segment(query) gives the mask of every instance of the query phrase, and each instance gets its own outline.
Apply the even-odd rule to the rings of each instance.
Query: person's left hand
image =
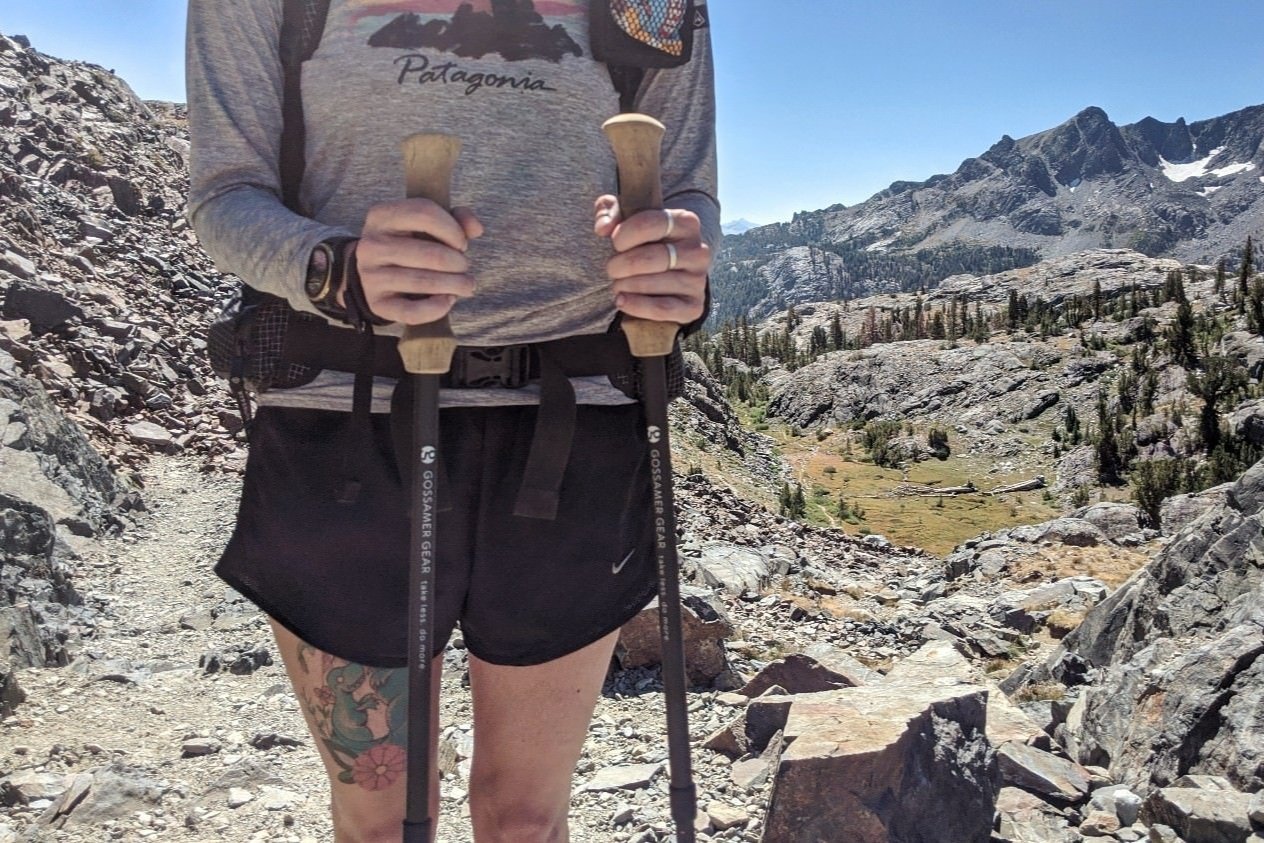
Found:
[[[676,209],[642,211],[623,221],[616,196],[606,195],[596,199],[594,232],[601,237],[610,237],[616,254],[607,262],[607,273],[613,284],[616,308],[629,316],[684,325],[701,317],[704,312],[707,277],[712,261],[711,249],[701,240],[701,225],[697,215],[689,211]]]

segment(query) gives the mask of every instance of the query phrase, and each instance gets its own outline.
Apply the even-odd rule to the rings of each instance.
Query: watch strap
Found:
[[[348,264],[354,261],[354,249],[357,242],[356,238],[331,238],[320,243],[317,247],[328,255],[329,261],[326,269],[325,280],[320,294],[310,298],[313,304],[322,314],[346,322],[347,310],[338,304],[338,294],[346,285]]]

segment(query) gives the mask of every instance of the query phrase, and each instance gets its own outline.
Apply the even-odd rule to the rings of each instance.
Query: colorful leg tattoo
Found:
[[[389,787],[404,773],[406,766],[407,716],[407,671],[403,669],[374,668],[339,659],[306,644],[300,644],[297,661],[305,674],[321,676],[323,683],[301,691],[302,702],[314,725],[317,735],[341,770],[338,776],[339,781],[373,791]]]

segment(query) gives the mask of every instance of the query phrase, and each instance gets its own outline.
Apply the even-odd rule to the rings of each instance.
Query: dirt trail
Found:
[[[225,669],[241,655],[264,647],[274,660],[277,652],[264,617],[214,576],[211,570],[232,526],[240,478],[202,474],[192,460],[156,456],[145,469],[147,513],[138,528],[87,550],[76,574],[76,589],[106,603],[97,635],[84,641],[77,662],[63,669],[23,669],[18,678],[29,698],[0,728],[0,774],[44,774],[50,795],[0,811],[0,843],[16,840],[98,843],[103,840],[310,843],[332,841],[324,773],[279,660],[240,676]],[[659,760],[666,755],[660,694],[621,696],[607,687],[575,780],[577,786],[606,766]],[[572,802],[572,841],[667,840],[665,778],[661,773],[650,787],[632,792],[578,794]],[[116,802],[92,807],[86,799],[60,830],[38,820],[73,774],[93,772],[113,763],[118,778],[98,776],[93,789]],[[444,778],[440,841],[470,842],[465,777],[460,773]],[[450,652],[442,708],[444,727],[467,735],[472,719],[468,691],[461,685],[461,654]],[[702,797],[723,799],[727,778],[723,763],[696,755]],[[691,695],[696,738],[715,722],[713,694]],[[210,674],[198,663],[216,653],[226,668]],[[281,745],[258,749],[254,744],[270,735],[280,736]],[[754,831],[734,829],[724,837],[755,840]],[[626,821],[616,827],[611,818],[622,811]]]

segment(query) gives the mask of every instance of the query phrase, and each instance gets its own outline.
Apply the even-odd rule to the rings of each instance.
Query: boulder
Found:
[[[1013,416],[1013,421],[1025,421],[1037,418],[1046,411],[1057,405],[1060,399],[1060,393],[1055,390],[1048,390],[1041,393],[1026,403],[1020,411]]]
[[[1234,436],[1245,440],[1255,445],[1264,445],[1264,399],[1255,399],[1241,404],[1231,413],[1228,420],[1231,432]]]
[[[1112,785],[1094,791],[1090,801],[1090,809],[1104,811],[1114,814],[1123,826],[1130,826],[1137,822],[1142,802],[1141,798],[1124,785]]]
[[[734,634],[733,626],[714,596],[708,590],[681,586],[682,629],[688,680],[696,685],[709,685],[730,669],[723,643]],[[623,669],[661,665],[662,649],[657,597],[651,603],[621,628],[615,655]]]
[[[762,669],[738,692],[749,697],[757,697],[776,684],[791,694],[808,693],[848,687],[854,687],[858,684],[848,675],[836,672],[806,654],[796,653],[770,663]]]
[[[1085,612],[1106,597],[1109,589],[1099,580],[1084,576],[1075,576],[1040,585],[1030,589],[1005,592],[996,598],[988,608],[988,613],[995,621],[1024,633],[1031,633],[1045,624],[1050,614],[1057,610],[1076,612]]]
[[[30,280],[13,282],[9,285],[0,313],[7,319],[26,319],[35,333],[43,333],[59,327],[74,319],[81,319],[84,315],[83,309],[63,292],[64,282],[61,289],[41,281]]]
[[[1030,746],[1011,741],[1000,747],[997,753],[1003,784],[1023,789],[1057,805],[1068,806],[1082,801],[1090,791],[1092,774],[1080,765]]]
[[[1252,332],[1246,331],[1233,331],[1221,338],[1219,351],[1222,355],[1236,360],[1247,369],[1249,376],[1256,379],[1264,378],[1264,338]]]
[[[1110,543],[1106,534],[1094,524],[1084,519],[1068,517],[1063,517],[1040,524],[1015,527],[1008,532],[1013,540],[1031,543],[1048,542],[1080,547],[1089,547]]]
[[[138,811],[153,811],[159,806],[164,787],[150,778],[143,770],[116,761],[107,766],[75,775],[67,788],[44,812],[39,819],[40,824],[60,829],[68,823],[87,828],[99,827],[108,821],[129,817]]]
[[[1117,543],[1129,543],[1141,534],[1143,515],[1137,507],[1129,504],[1103,501],[1082,507],[1072,512],[1069,517],[1081,519],[1094,525],[1111,541]]]
[[[996,802],[997,818],[997,830],[1003,838],[1011,843],[1079,843],[1079,836],[1074,834],[1062,812],[1034,795],[1015,787],[1003,787],[1000,791]]]
[[[1158,526],[1162,534],[1170,536],[1175,534],[1198,519],[1205,513],[1225,505],[1228,491],[1232,484],[1227,483],[1195,493],[1176,495],[1165,499],[1160,506],[1160,522]]]
[[[1245,843],[1253,833],[1248,815],[1251,796],[1244,793],[1171,787],[1158,790],[1150,795],[1142,808],[1141,821],[1149,825],[1161,824],[1171,827],[1188,843]]]
[[[1095,810],[1091,811],[1079,827],[1079,831],[1086,837],[1112,837],[1121,829],[1121,824],[1118,818],[1111,812]]]
[[[959,682],[918,681],[910,677],[905,680],[794,697],[784,733],[787,744],[777,768],[764,837],[765,843],[837,839],[838,829],[848,829],[848,841],[863,843],[916,840],[928,843],[986,843],[990,838],[997,787],[996,761],[985,734],[987,689]]]
[[[774,686],[759,697],[752,700],[733,721],[710,736],[703,745],[735,759],[753,753],[763,753],[776,735],[784,730],[791,706],[796,699],[808,699],[811,695],[790,695],[782,688]]]
[[[696,572],[702,583],[709,587],[723,590],[735,596],[746,592],[757,594],[768,582],[772,572],[772,567],[767,557],[757,550],[723,542],[712,542],[703,545],[698,558],[689,560],[689,564]]]
[[[91,444],[81,429],[58,410],[41,384],[20,374],[12,357],[0,349],[0,432],[4,432],[4,441],[0,445],[0,459],[19,468],[6,468],[0,474],[0,488],[23,497],[28,489],[13,489],[15,474],[20,472],[34,481],[57,487],[64,493],[52,509],[60,518],[59,506],[71,510],[99,532],[119,525],[116,508],[125,495],[125,490],[104,459]],[[60,493],[45,488],[39,501],[42,506]]]
[[[880,681],[884,678],[882,674],[870,668],[851,656],[845,651],[827,642],[816,642],[803,649],[803,654],[813,659],[824,668],[837,675],[844,677],[850,686],[855,686]]]
[[[1046,737],[1041,727],[1020,709],[948,641],[931,641],[897,664],[883,681],[892,685],[942,684],[953,682],[962,684],[981,685],[988,689],[986,724],[986,733],[993,746],[998,747],[1010,741],[1025,743],[1043,741]]]

